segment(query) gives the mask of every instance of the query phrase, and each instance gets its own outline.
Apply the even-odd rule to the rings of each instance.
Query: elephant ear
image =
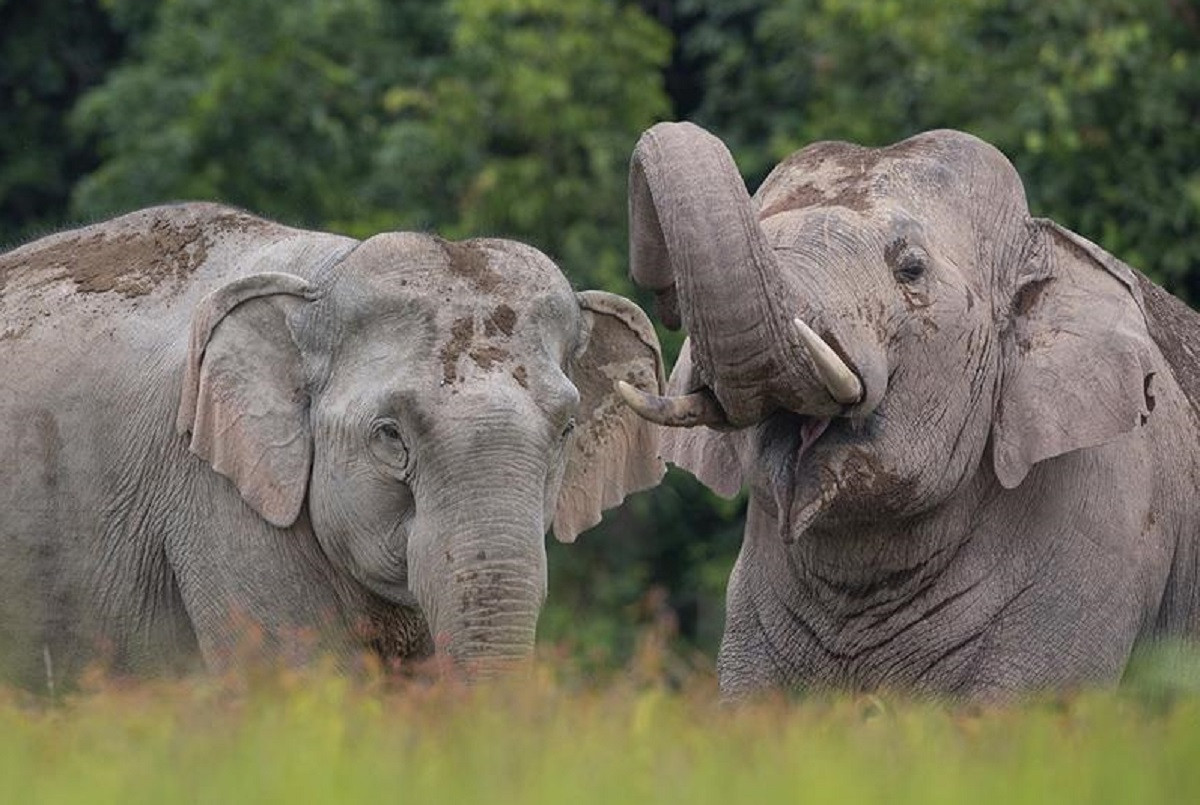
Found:
[[[725,498],[734,498],[744,483],[747,443],[751,429],[720,431],[703,426],[687,428],[665,428],[662,438],[662,458],[688,471],[712,491]],[[694,379],[690,355],[691,343],[689,339],[684,342],[669,381],[667,392],[668,396],[684,395],[695,391],[704,384]]]
[[[665,472],[665,466],[659,457],[659,429],[639,416],[621,400],[614,387],[619,379],[653,394],[662,394],[663,371],[660,347],[652,325],[641,309],[622,296],[598,291],[587,291],[576,294],[583,315],[586,340],[572,362],[571,377],[581,396],[576,426],[568,451],[565,470],[554,517],[553,530],[560,542],[573,542],[578,534],[599,522],[603,510],[618,505],[628,494],[657,485]]]
[[[263,273],[236,280],[212,292],[200,302],[193,315],[187,361],[176,426],[180,435],[190,434],[190,450],[235,484],[244,500],[267,521],[278,527],[290,526],[298,516],[305,497],[312,450],[307,420],[302,365],[286,321],[289,310],[309,299],[309,284],[292,274]]]
[[[1154,406],[1149,385],[1155,370],[1155,347],[1148,332],[1136,276],[1129,267],[1088,240],[1047,220],[1033,220],[1030,245],[1013,299],[1013,318],[1005,340],[1006,362],[992,430],[995,472],[1004,488],[1017,487],[1035,463],[1069,452],[1106,443],[1143,424]]]

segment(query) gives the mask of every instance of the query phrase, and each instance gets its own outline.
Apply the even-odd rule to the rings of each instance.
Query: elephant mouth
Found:
[[[800,426],[799,431],[800,441],[797,451],[796,458],[797,462],[810,450],[830,425],[832,420],[826,417],[802,416],[800,420]]]
[[[793,528],[796,506],[814,517],[820,507],[816,505],[821,497],[817,468],[805,459],[819,442],[830,432],[831,425],[840,430],[833,418],[789,412],[777,412],[760,425],[758,433],[758,452],[760,477],[768,492],[781,538],[786,542],[794,542],[794,534],[810,521],[812,516],[805,516],[803,525],[798,529]]]

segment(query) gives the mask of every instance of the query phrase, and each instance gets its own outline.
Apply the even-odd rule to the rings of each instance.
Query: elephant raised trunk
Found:
[[[757,210],[727,149],[717,138],[690,123],[662,123],[644,133],[633,154],[630,171],[631,272],[636,283],[656,292],[666,323],[687,327],[696,375],[687,382],[689,392],[710,389],[713,399],[695,395],[669,400],[623,391],[626,401],[644,417],[663,424],[682,426],[702,424],[740,427],[759,422],[776,409],[836,411],[836,405],[856,404],[863,396],[862,384],[851,368],[805,323],[794,324],[804,305],[787,280],[758,221]],[[725,420],[715,414],[714,401]]]

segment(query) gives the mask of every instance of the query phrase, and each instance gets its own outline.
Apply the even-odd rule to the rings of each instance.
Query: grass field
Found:
[[[593,685],[564,679],[542,666],[528,679],[475,690],[448,683],[344,678],[322,670],[131,684],[95,683],[50,703],[12,690],[0,691],[0,800],[5,803],[354,802],[618,803],[623,802],[735,803],[760,801],[853,803],[1200,802],[1200,695],[1144,689],[1085,693],[1007,707],[972,707],[871,696],[778,697],[733,707],[717,704],[713,679],[701,672],[681,686],[666,686],[639,668]]]

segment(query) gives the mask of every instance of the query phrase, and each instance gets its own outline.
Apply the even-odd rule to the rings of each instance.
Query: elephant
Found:
[[[837,141],[811,143],[775,166],[751,198],[723,141],[694,124],[658,123],[639,139],[630,163],[630,273],[640,286],[653,292],[657,318],[688,333],[664,396],[625,386],[620,393],[642,416],[665,427],[661,454],[721,495],[748,494],[743,542],[728,581],[725,628],[717,660],[721,691],[733,699],[772,689],[901,691],[908,694],[1002,701],[1036,692],[1118,684],[1135,649],[1197,638],[1200,622],[1200,315],[1099,246],[1048,219],[1031,217],[1019,173],[998,149],[965,132],[932,130],[879,149]]]
[[[553,261],[533,247],[501,239],[446,240],[429,233],[388,232],[362,240],[282,225],[221,204],[190,202],[156,207],[34,241],[0,256],[0,446],[0,651],[6,676],[36,686],[73,678],[89,663],[129,676],[240,667],[252,661],[299,663],[330,655],[344,668],[373,653],[390,662],[434,654],[471,680],[527,663],[547,588],[546,531],[569,543],[630,493],[655,485],[666,470],[656,454],[658,431],[622,404],[612,385],[618,379],[653,393],[664,391],[660,347],[647,315],[625,297],[598,291],[575,292]]]

